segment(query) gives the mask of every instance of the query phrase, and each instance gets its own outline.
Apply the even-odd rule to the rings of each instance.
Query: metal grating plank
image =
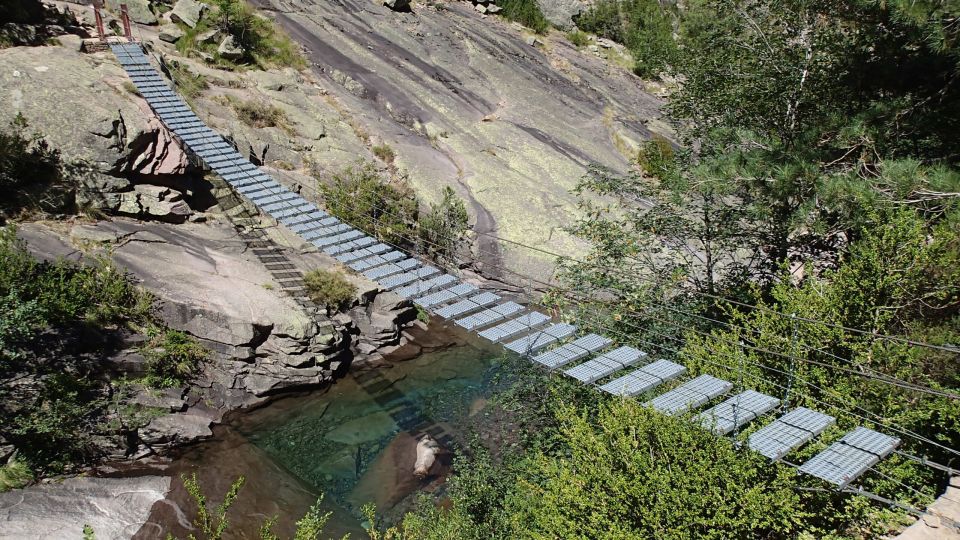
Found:
[[[779,405],[780,399],[752,390],[746,390],[699,414],[697,419],[703,427],[711,430],[718,435],[724,435],[739,428],[763,414],[767,413]]]
[[[379,284],[386,289],[391,290],[404,286],[418,280],[438,274],[439,270],[431,266],[422,266],[401,274],[397,274],[378,280]]]
[[[363,275],[369,279],[376,281],[380,279],[405,272],[411,269],[411,267],[416,267],[420,263],[415,259],[409,258],[391,264],[383,265],[373,269],[364,272]]]
[[[323,249],[324,253],[333,256],[344,253],[367,247],[377,243],[375,238],[368,236],[363,236],[351,241],[327,247]]]
[[[349,225],[338,222],[328,226],[317,228],[301,233],[300,236],[306,240],[312,242],[321,238],[337,236],[353,230]],[[337,242],[330,242],[319,247],[323,247]]]
[[[831,425],[835,423],[834,417],[802,407],[798,407],[750,435],[749,440],[750,448],[772,460],[779,460],[795,449],[819,435]]]
[[[565,374],[587,384],[591,384],[616,372],[639,362],[648,355],[643,352],[628,346],[622,346],[572,368],[565,370]]]
[[[615,395],[634,396],[643,394],[670,380],[674,379],[686,372],[686,367],[667,360],[660,359],[633,372],[615,379],[601,386],[601,390]]]
[[[547,352],[541,354],[533,358],[534,361],[552,369],[558,368],[570,363],[581,359],[603,349],[612,344],[612,340],[596,334],[588,334],[577,339],[572,342]]]
[[[488,292],[483,292],[468,298],[457,302],[439,309],[434,312],[436,316],[447,319],[464,315],[491,305],[501,300],[498,295]]]
[[[278,211],[272,213],[273,217],[279,221],[284,218],[299,215],[308,214],[318,209],[312,204],[304,200],[303,202],[290,208]]]
[[[465,283],[460,283],[449,288],[437,291],[417,298],[414,303],[424,308],[428,308],[457,299],[477,291],[477,287],[473,285]]]
[[[479,332],[479,336],[495,343],[499,343],[544,325],[552,319],[548,316],[537,311],[531,311],[511,320]]]
[[[449,286],[458,283],[458,279],[450,274],[441,274],[440,276],[436,276],[426,280],[418,281],[406,286],[398,288],[394,292],[403,298],[410,298],[420,296],[436,290],[440,288]]]
[[[702,375],[668,392],[661,394],[646,404],[659,411],[669,415],[673,415],[697,408],[726,393],[733,387],[732,383],[707,375]]]
[[[520,313],[525,308],[514,302],[510,301],[484,310],[455,321],[455,324],[469,330],[473,330],[491,324],[499,322],[513,315]]]
[[[799,471],[817,477],[843,488],[885,457],[899,445],[901,440],[863,427],[857,427],[842,438],[800,466]]]
[[[346,262],[353,271],[362,272],[403,259],[406,255],[398,251],[394,250],[383,253],[367,251],[361,255],[364,258],[353,257],[349,259],[345,259],[340,256],[336,257],[342,262]]]
[[[306,215],[300,215],[287,217],[280,220],[284,225],[293,230],[293,227],[310,225],[310,224],[315,223],[319,220],[325,219],[331,216],[322,210],[318,209]],[[324,226],[334,223],[333,222],[324,225]],[[303,231],[308,229],[299,229]]]
[[[324,248],[330,245],[337,244],[354,240],[364,235],[360,231],[354,230],[349,230],[333,236],[328,236],[316,239],[311,242],[314,245],[320,248]]]
[[[514,341],[505,346],[507,349],[522,355],[528,355],[536,352],[554,343],[570,336],[576,331],[576,327],[572,325],[564,323],[557,323],[549,326],[539,331]]]

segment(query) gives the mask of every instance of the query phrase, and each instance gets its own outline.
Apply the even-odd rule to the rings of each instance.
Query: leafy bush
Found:
[[[66,373],[55,373],[45,377],[35,392],[28,396],[19,395],[16,403],[6,403],[3,423],[0,427],[31,467],[40,472],[59,472],[74,464],[88,462],[93,456],[92,437],[96,430],[106,401],[100,393],[98,385],[85,378]],[[3,396],[9,402],[9,397]]]
[[[633,54],[635,61],[634,71],[639,75],[646,77],[657,75],[676,58],[677,47],[673,37],[673,23],[676,18],[675,8],[666,7],[657,0],[600,0],[576,19],[577,25],[584,30],[625,45]]]
[[[11,214],[27,208],[55,211],[72,205],[72,191],[65,185],[64,172],[59,151],[50,147],[48,143],[39,135],[27,135],[28,124],[25,118],[18,114],[5,131],[0,131],[0,223]]]
[[[14,456],[5,464],[0,467],[0,493],[13,489],[17,489],[23,487],[33,480],[33,474],[27,463],[18,457]]]
[[[672,145],[666,138],[658,134],[654,134],[651,140],[644,143],[641,147],[638,153],[637,162],[646,174],[655,178],[666,180],[674,177],[677,173],[678,166],[676,160],[676,154]]]
[[[332,185],[320,184],[319,188],[329,212],[344,221],[385,242],[410,250],[414,250],[436,259],[450,258],[454,257],[467,229],[468,217],[464,201],[449,187],[444,187],[442,201],[438,204],[432,204],[426,214],[421,215],[419,211],[420,203],[406,183],[382,179],[374,164],[367,162],[359,162],[334,176]]]
[[[546,19],[535,0],[501,0],[497,3],[502,9],[500,15],[510,20],[518,22],[540,34],[545,33],[551,26],[548,20]]]
[[[328,271],[320,269],[316,269],[305,274],[304,279],[308,293],[312,301],[331,309],[340,309],[346,305],[354,298],[357,291],[356,287],[346,279],[342,273],[335,271]]]
[[[422,251],[435,259],[454,258],[458,248],[467,229],[468,217],[464,201],[457,196],[451,187],[447,186],[443,191],[443,196],[440,203],[431,205],[430,211],[420,219],[418,231]]]
[[[163,388],[181,385],[188,381],[198,373],[202,363],[208,358],[208,351],[190,335],[180,331],[151,327],[148,331],[148,340],[142,348],[142,353],[147,360],[147,375],[144,382],[150,386]]]
[[[384,181],[373,163],[361,161],[335,174],[331,185],[320,184],[319,188],[329,212],[344,221],[383,241],[403,247],[414,247],[416,238],[415,225],[418,214],[418,202],[410,189],[405,183]]]

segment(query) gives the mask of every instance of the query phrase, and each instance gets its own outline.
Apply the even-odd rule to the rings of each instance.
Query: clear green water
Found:
[[[388,520],[400,517],[420,491],[434,491],[441,488],[457,443],[465,441],[472,416],[480,415],[493,388],[495,362],[502,353],[460,334],[457,339],[468,343],[424,354],[408,360],[387,362],[381,367],[351,373],[325,391],[279,401],[259,410],[244,414],[217,432],[217,440],[203,445],[181,459],[181,470],[199,471],[202,483],[224,484],[213,491],[225,490],[226,480],[242,474],[248,479],[233,521],[237,529],[252,532],[263,517],[276,514],[300,516],[321,493],[325,497],[324,510],[334,512],[326,534],[360,533],[360,507],[367,502],[375,502],[379,513]],[[430,475],[422,479],[413,475],[417,441],[426,431],[446,447]],[[292,520],[282,518],[277,533],[292,527]]]

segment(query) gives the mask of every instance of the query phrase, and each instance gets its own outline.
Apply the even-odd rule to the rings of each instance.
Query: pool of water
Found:
[[[494,383],[495,361],[502,353],[463,333],[453,336],[459,344],[408,358],[387,359],[381,366],[354,371],[322,392],[281,400],[259,410],[246,413],[216,430],[216,439],[188,451],[178,460],[173,472],[196,472],[211,499],[217,500],[236,476],[243,475],[247,482],[230,516],[235,538],[254,538],[262,519],[281,514],[276,530],[282,536],[293,529],[295,520],[322,494],[324,498],[323,510],[333,512],[326,534],[352,533],[353,538],[364,538],[360,508],[371,501],[388,521],[399,518],[410,507],[418,492],[441,489],[456,448],[465,441],[472,416],[482,413]],[[428,434],[442,446],[435,466],[425,478],[413,475],[418,440]],[[174,511],[164,519],[168,524],[179,519]],[[170,498],[184,500],[183,493],[173,493]]]

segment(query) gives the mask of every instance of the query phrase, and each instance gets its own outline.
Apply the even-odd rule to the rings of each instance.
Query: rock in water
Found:
[[[407,12],[410,11],[410,0],[383,0],[383,5],[395,11]]]
[[[424,435],[419,441],[416,448],[416,461],[414,467],[414,475],[419,478],[424,478],[429,476],[431,469],[436,461],[437,455],[442,451],[442,447],[430,435]]]
[[[170,19],[175,22],[180,22],[193,29],[199,21],[204,11],[209,6],[195,0],[178,0],[170,14]]]
[[[226,36],[221,42],[218,47],[217,52],[221,57],[230,60],[239,60],[243,55],[243,50],[236,46],[233,36]]]

